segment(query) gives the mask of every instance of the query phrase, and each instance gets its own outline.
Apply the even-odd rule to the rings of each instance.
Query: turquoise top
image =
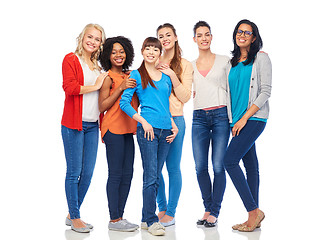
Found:
[[[131,117],[136,113],[137,113],[131,105],[132,96],[136,91],[140,104],[140,114],[152,127],[162,129],[172,129],[171,120],[171,116],[169,108],[169,98],[172,89],[172,85],[170,77],[162,73],[162,78],[158,81],[153,81],[156,87],[156,89],[149,84],[144,90],[142,87],[140,74],[137,70],[133,70],[129,77],[135,79],[137,84],[135,88],[129,88],[124,91],[120,101],[120,107],[125,113]],[[138,125],[142,125],[139,122]]]
[[[239,121],[246,112],[248,107],[249,94],[250,88],[250,82],[252,71],[253,63],[246,65],[245,66],[241,61],[238,65],[232,68],[229,73],[228,80],[231,96],[231,102],[232,120],[231,127],[233,127],[236,122]],[[248,120],[256,120],[266,122],[267,119],[252,117]]]

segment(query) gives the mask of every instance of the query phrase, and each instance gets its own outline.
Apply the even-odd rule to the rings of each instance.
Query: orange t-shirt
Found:
[[[135,133],[137,128],[137,122],[130,117],[124,112],[121,109],[119,105],[121,97],[121,94],[119,97],[111,108],[107,110],[107,111],[104,115],[101,125],[101,134],[102,138],[108,130],[114,134],[120,134]],[[120,86],[124,79],[128,77],[128,75],[124,76],[120,75],[121,74],[114,73],[109,70],[108,74],[113,81],[111,90],[110,91],[110,96],[114,91],[114,90]],[[132,107],[137,111],[139,103],[137,95],[134,95],[131,102]]]

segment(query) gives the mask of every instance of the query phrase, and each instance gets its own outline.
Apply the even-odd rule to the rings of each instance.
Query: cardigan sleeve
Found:
[[[191,63],[184,59],[182,59],[182,65],[183,69],[182,74],[182,81],[180,85],[175,88],[174,89],[175,95],[182,103],[186,103],[190,99],[191,95],[191,91],[193,78],[193,68]]]
[[[62,84],[64,90],[67,95],[79,95],[81,87],[79,78],[82,78],[82,82],[83,80],[83,75],[80,63],[76,56],[72,53],[65,56],[65,57],[62,64],[63,84],[63,86]]]
[[[260,53],[257,57],[258,57],[258,63],[259,71],[258,75],[260,78],[260,84],[259,88],[260,92],[256,99],[254,103],[257,107],[261,108],[269,98],[271,96],[272,80],[272,67],[270,59],[268,55],[264,53]]]

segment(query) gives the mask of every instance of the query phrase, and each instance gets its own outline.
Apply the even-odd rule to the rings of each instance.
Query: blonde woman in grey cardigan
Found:
[[[227,91],[228,95],[227,100],[227,104],[230,122],[232,129],[232,138],[227,149],[224,159],[225,168],[238,192],[248,213],[248,220],[241,224],[234,225],[232,228],[236,230],[249,232],[260,226],[261,222],[264,218],[264,214],[259,208],[258,194],[259,192],[259,174],[258,161],[255,148],[255,142],[265,128],[269,112],[269,106],[268,99],[271,94],[272,71],[270,59],[266,53],[258,52],[262,47],[262,41],[257,26],[252,22],[248,20],[241,20],[236,26],[233,35],[234,49],[232,52],[233,57],[228,65],[226,69],[226,77],[228,77]],[[239,165],[241,158],[246,170],[247,179]]]

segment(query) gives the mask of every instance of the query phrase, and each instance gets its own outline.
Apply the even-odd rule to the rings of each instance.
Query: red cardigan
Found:
[[[65,92],[65,97],[63,114],[61,124],[66,127],[72,129],[76,129],[80,131],[82,130],[82,113],[83,97],[80,93],[80,89],[84,84],[84,80],[83,71],[81,65],[77,56],[73,53],[68,53],[64,58],[62,65],[63,84],[62,86]]]

